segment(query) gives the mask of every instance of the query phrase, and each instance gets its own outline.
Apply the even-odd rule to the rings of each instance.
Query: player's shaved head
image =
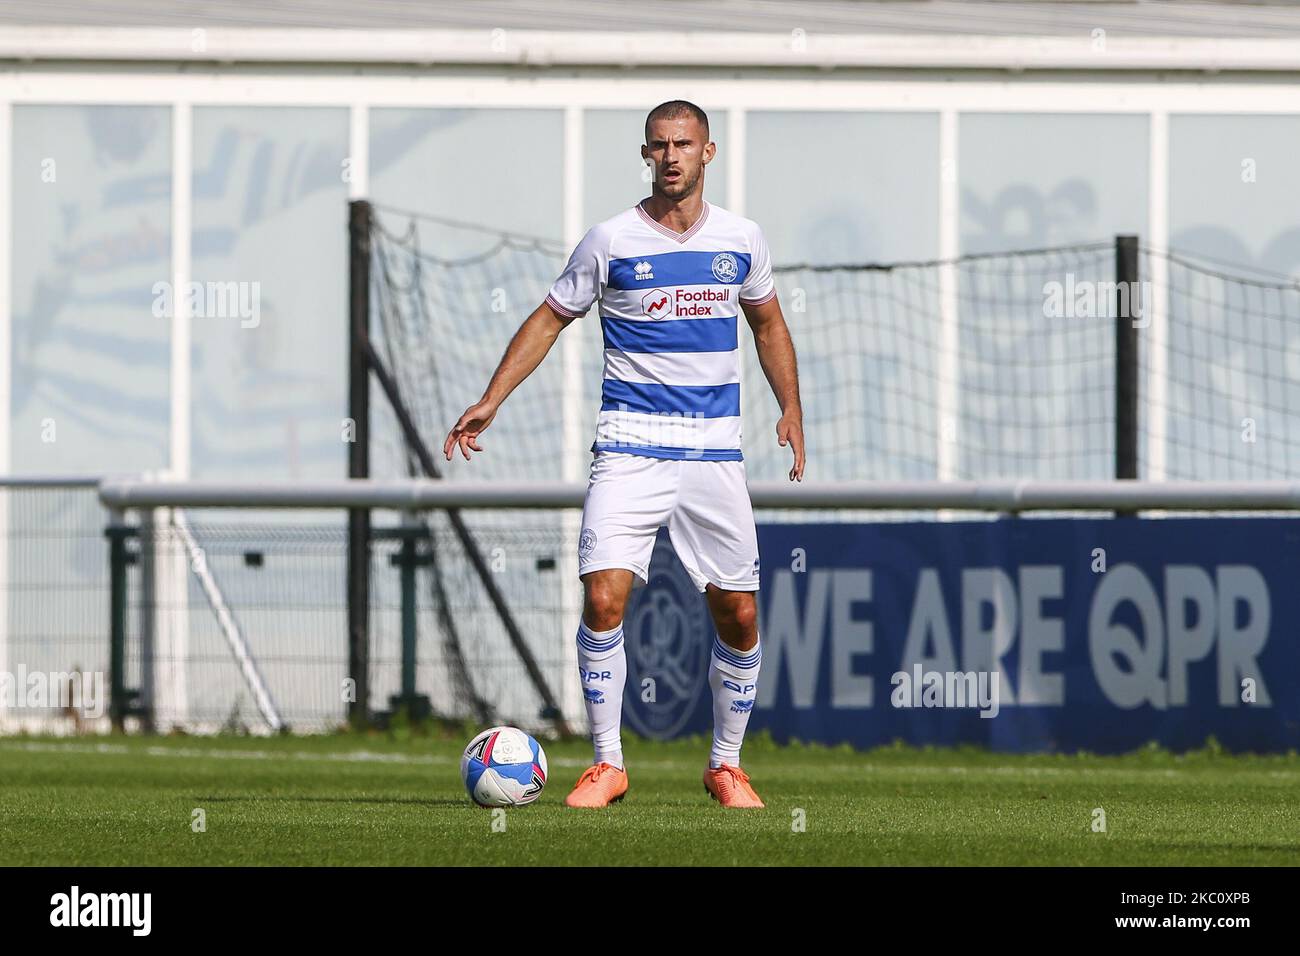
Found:
[[[651,110],[646,119],[645,128],[646,143],[650,142],[650,127],[653,122],[659,120],[670,120],[685,117],[693,118],[699,122],[703,128],[705,141],[709,141],[709,123],[707,115],[703,110],[694,104],[683,100],[672,100],[661,104]]]

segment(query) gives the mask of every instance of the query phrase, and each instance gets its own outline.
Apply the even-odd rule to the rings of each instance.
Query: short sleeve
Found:
[[[740,302],[745,305],[760,305],[772,299],[777,294],[772,275],[772,267],[770,253],[765,237],[760,229],[754,227],[750,253],[751,257],[749,271],[740,289]]]
[[[575,248],[563,270],[552,286],[546,298],[547,303],[560,315],[576,318],[585,314],[602,294],[605,278],[605,255],[602,239],[593,228],[588,231]]]

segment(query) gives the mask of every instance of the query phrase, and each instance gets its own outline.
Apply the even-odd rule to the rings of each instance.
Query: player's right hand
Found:
[[[444,455],[449,462],[452,458],[454,448],[459,447],[466,461],[470,460],[470,450],[481,452],[483,450],[477,442],[478,436],[490,425],[497,411],[497,406],[491,401],[482,401],[467,409],[449,433],[444,444]]]

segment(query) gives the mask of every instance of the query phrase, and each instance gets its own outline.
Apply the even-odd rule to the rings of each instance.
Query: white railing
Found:
[[[1041,511],[1283,511],[1300,509],[1300,482],[1280,481],[1241,482],[1051,481],[1009,481],[899,482],[888,481],[834,482],[752,482],[748,488],[754,508],[901,510],[930,509],[1016,513]],[[172,482],[111,479],[99,484],[100,501],[112,511],[159,507],[292,508],[367,508],[413,510],[453,508],[581,509],[587,486],[577,482],[504,482],[482,483],[418,480],[348,480],[281,483],[252,483],[197,481]]]

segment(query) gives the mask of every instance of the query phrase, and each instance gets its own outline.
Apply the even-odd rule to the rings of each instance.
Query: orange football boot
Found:
[[[749,776],[738,767],[724,764],[719,769],[706,769],[703,780],[706,791],[724,807],[735,808],[765,808],[763,803],[749,783]]]
[[[626,771],[602,761],[584,770],[571,793],[564,799],[567,806],[581,808],[599,808],[622,800],[628,788],[628,780]]]

